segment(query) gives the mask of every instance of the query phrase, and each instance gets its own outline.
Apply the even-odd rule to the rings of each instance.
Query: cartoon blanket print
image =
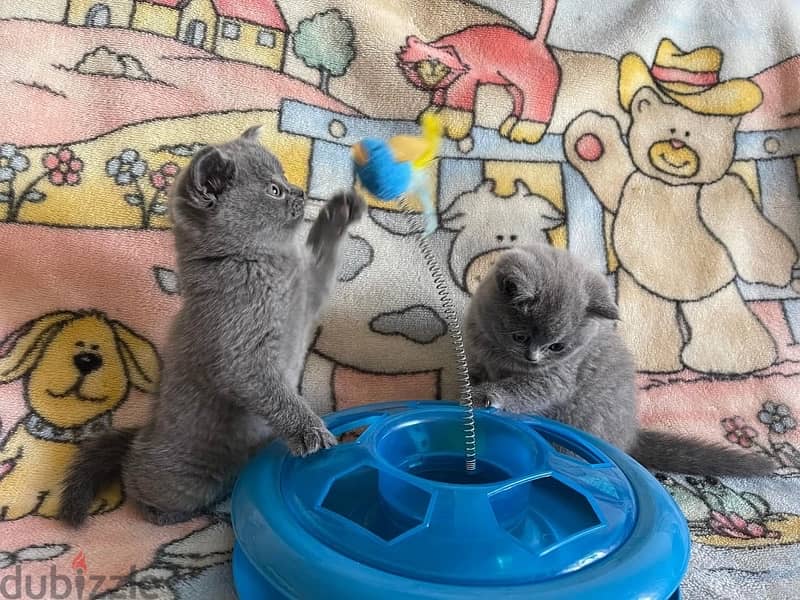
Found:
[[[726,547],[758,547],[793,544],[800,542],[800,515],[775,512],[763,497],[753,492],[736,490],[715,477],[697,477],[687,476],[683,480],[669,475],[658,473],[657,477],[674,498],[686,516],[695,540],[707,545]]]
[[[798,255],[788,236],[762,215],[742,178],[728,172],[734,156],[736,129],[741,116],[755,109],[762,100],[761,90],[749,80],[718,81],[722,52],[712,47],[683,52],[667,38],[660,43],[652,69],[636,54],[625,55],[620,64],[620,102],[632,115],[627,145],[614,118],[590,112],[578,116],[563,135],[567,159],[585,176],[603,206],[615,216],[611,243],[621,266],[617,274],[622,333],[637,353],[639,370],[655,372],[679,371],[683,366],[706,373],[742,374],[770,367],[778,356],[772,337],[745,304],[734,281],[737,276],[747,281],[781,287],[789,285]],[[685,343],[680,320],[684,318],[690,337]]]
[[[76,451],[77,444],[87,436],[111,426],[112,410],[125,401],[131,387],[150,393],[157,386],[160,368],[158,356],[150,343],[121,323],[110,319],[101,313],[63,311],[42,316],[22,326],[0,345],[5,351],[0,357],[0,384],[22,379],[25,399],[30,411],[7,437],[0,448],[0,520],[14,520],[30,515],[54,517],[59,505],[61,477]],[[93,513],[114,510],[123,500],[118,482],[102,491],[95,502]]]
[[[457,140],[467,137],[473,125],[476,95],[480,85],[491,84],[503,86],[513,98],[513,110],[498,128],[501,135],[515,142],[537,143],[544,134],[552,116],[560,80],[560,69],[545,42],[555,14],[557,0],[543,0],[539,26],[532,38],[511,27],[486,25],[474,26],[427,43],[412,35],[407,38],[406,45],[397,54],[399,65],[410,82],[420,88],[431,92],[431,106],[425,111],[434,113],[441,119],[446,135]]]
[[[670,3],[586,3],[564,0],[455,0],[364,3],[356,0],[6,0],[0,8],[0,115],[0,597],[19,573],[22,597],[36,598],[39,578],[68,577],[76,599],[78,576],[104,575],[92,598],[232,599],[230,499],[198,518],[164,528],[145,523],[118,482],[100,491],[85,527],[74,531],[55,520],[64,469],[81,440],[108,426],[135,427],[145,421],[162,372],[160,355],[183,294],[175,264],[167,191],[197,151],[260,124],[263,142],[284,163],[287,179],[307,191],[306,227],[330,193],[352,184],[351,146],[362,138],[417,133],[421,116],[434,112],[446,128],[439,158],[431,167],[437,227],[428,239],[457,310],[462,312],[498,257],[515,246],[541,241],[569,250],[605,275],[618,294],[621,330],[637,358],[640,418],[647,428],[667,428],[770,457],[774,476],[750,480],[656,473],[688,518],[694,550],[682,592],[686,600],[793,598],[800,587],[800,233],[800,55],[792,0],[757,3],[728,0],[676,12]],[[396,205],[368,197],[369,210],[351,232],[334,293],[308,351],[300,391],[319,413],[391,399],[457,398],[454,352],[438,296],[418,245],[413,220]]]
[[[548,232],[563,223],[564,215],[548,200],[540,195],[532,194],[524,182],[516,180],[514,184],[514,194],[503,198],[496,193],[492,180],[481,184],[473,191],[464,193],[455,199],[442,216],[448,227],[458,232],[453,241],[449,253],[449,263],[451,274],[456,285],[472,294],[501,252],[515,246],[536,243],[549,243]]]

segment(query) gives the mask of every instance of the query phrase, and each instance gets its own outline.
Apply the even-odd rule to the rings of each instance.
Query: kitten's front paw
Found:
[[[477,408],[500,408],[493,404],[493,396],[489,391],[487,387],[483,385],[478,385],[473,387],[472,392],[472,396],[473,406]]]
[[[321,419],[317,419],[314,421],[310,422],[299,431],[287,440],[287,445],[294,456],[306,456],[314,453],[320,450],[330,448],[337,445],[337,440],[325,426]]]
[[[362,216],[366,209],[365,203],[361,196],[351,190],[346,192],[339,192],[331,199],[326,207],[330,221],[338,233],[343,233],[349,224],[359,220]]]

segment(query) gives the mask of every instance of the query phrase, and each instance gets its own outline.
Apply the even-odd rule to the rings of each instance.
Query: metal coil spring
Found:
[[[401,198],[400,205],[404,212],[417,223],[416,237],[420,247],[422,255],[431,276],[441,304],[456,356],[457,377],[459,385],[459,401],[464,410],[463,422],[465,449],[465,465],[467,471],[475,471],[477,466],[476,451],[476,431],[474,409],[471,384],[463,337],[458,312],[449,292],[446,278],[424,232],[424,226],[421,215],[410,207],[406,196]]]

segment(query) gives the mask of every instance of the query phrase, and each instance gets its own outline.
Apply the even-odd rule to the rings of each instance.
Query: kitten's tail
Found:
[[[767,457],[759,454],[742,452],[725,445],[697,440],[686,436],[647,430],[643,430],[638,433],[636,443],[629,453],[644,466],[661,471],[700,475],[709,475],[754,476],[771,474],[775,464]]]
[[[111,483],[120,475],[122,464],[136,433],[135,429],[124,429],[120,430],[110,430],[80,443],[77,454],[69,466],[62,484],[61,500],[58,518],[75,527],[81,525],[88,515],[92,504],[101,487]]]

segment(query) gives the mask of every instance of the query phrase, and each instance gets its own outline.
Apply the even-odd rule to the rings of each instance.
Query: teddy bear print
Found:
[[[778,358],[773,338],[740,296],[735,279],[778,286],[788,286],[798,254],[789,238],[760,212],[748,187],[738,175],[729,172],[735,154],[735,133],[741,116],[755,109],[763,99],[760,88],[747,79],[718,81],[722,58],[720,50],[708,47],[684,53],[669,40],[661,40],[652,69],[636,54],[625,55],[620,64],[619,92],[621,104],[632,116],[626,144],[616,119],[590,111],[578,116],[564,134],[565,153],[570,163],[581,172],[604,207],[614,216],[611,241],[618,260],[618,300],[621,318],[620,331],[635,354],[639,370],[647,372],[673,372],[685,367],[711,374],[743,374],[769,367]]]

